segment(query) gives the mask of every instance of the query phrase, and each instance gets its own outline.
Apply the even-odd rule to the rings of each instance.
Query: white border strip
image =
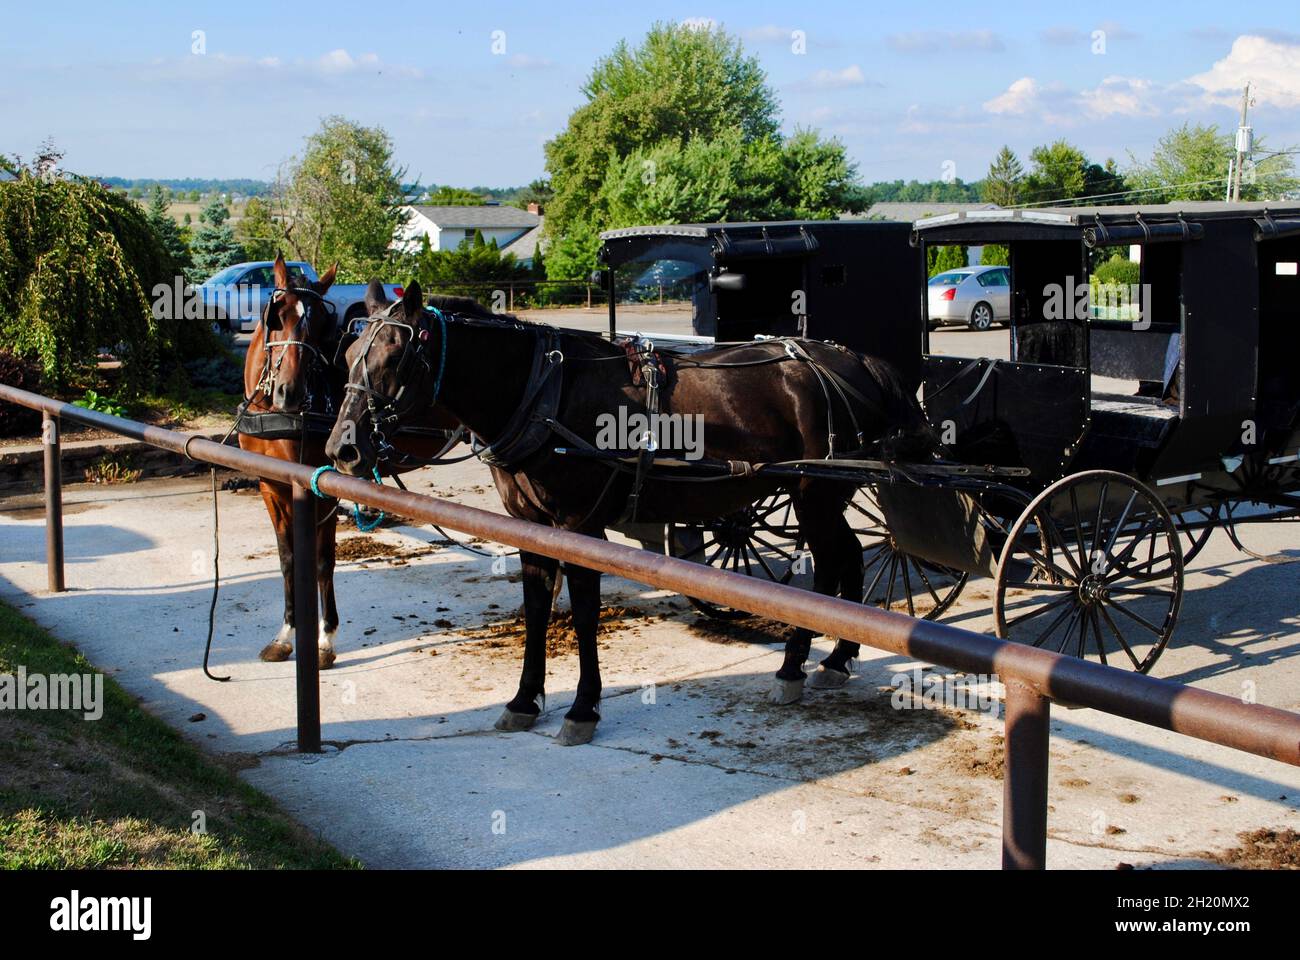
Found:
[[[1188,482],[1198,480],[1202,478],[1202,473],[1199,472],[1190,474],[1165,478],[1156,480],[1156,485],[1161,486],[1184,482]]]

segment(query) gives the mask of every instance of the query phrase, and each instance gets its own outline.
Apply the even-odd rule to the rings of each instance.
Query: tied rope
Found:
[[[353,518],[359,532],[367,533],[378,527],[385,518],[385,513],[381,510],[373,521],[367,523],[362,520],[360,504],[354,502],[353,509]],[[310,480],[310,489],[319,498],[327,499],[328,495],[321,492],[318,486],[319,477],[327,472],[339,472],[331,465],[324,465],[315,469]],[[383,485],[377,466],[372,469],[375,484]]]

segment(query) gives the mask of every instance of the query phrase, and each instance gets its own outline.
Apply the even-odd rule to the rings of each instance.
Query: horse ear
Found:
[[[281,252],[277,252],[277,255],[273,265],[273,272],[277,289],[287,289],[289,286],[289,277],[286,263]]]
[[[392,303],[387,298],[382,282],[377,278],[371,280],[367,288],[364,299],[368,315],[372,316],[386,308]]]
[[[412,280],[405,288],[402,300],[404,313],[408,317],[417,316],[422,312],[424,304],[422,292],[417,281]]]
[[[323,294],[331,287],[335,280],[338,265],[335,261],[318,280],[314,287],[318,293]]]

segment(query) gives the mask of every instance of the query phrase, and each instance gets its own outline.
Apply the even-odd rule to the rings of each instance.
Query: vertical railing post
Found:
[[[1002,865],[1004,869],[1045,869],[1047,825],[1048,775],[1050,725],[1050,700],[1024,681],[1008,680],[1006,684],[1005,720],[1004,816],[1003,820]]]
[[[44,448],[44,480],[46,531],[46,553],[48,588],[51,592],[65,592],[64,556],[60,442],[60,418],[43,411],[42,437]]]
[[[297,721],[297,736],[299,753],[319,753],[321,742],[319,690],[317,568],[316,531],[316,499],[310,490],[299,484],[293,484],[293,609],[296,651]]]

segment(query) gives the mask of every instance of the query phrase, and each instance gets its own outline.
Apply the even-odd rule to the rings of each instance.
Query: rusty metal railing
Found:
[[[752,578],[331,472],[320,476],[317,487],[328,494],[665,589],[672,590],[868,646],[966,672],[999,675],[1006,687],[1003,867],[1044,868],[1046,855],[1049,722],[1051,700],[1100,711],[1300,767],[1300,715],[948,626]],[[250,453],[203,439],[88,410],[1,384],[0,398],[45,413],[47,542],[50,591],[63,590],[58,422],[64,417],[194,458],[292,486],[294,492],[295,618],[299,636],[315,636],[317,615],[313,494],[308,489],[314,468]],[[318,752],[320,745],[318,670],[315,656],[297,656],[298,749]]]

